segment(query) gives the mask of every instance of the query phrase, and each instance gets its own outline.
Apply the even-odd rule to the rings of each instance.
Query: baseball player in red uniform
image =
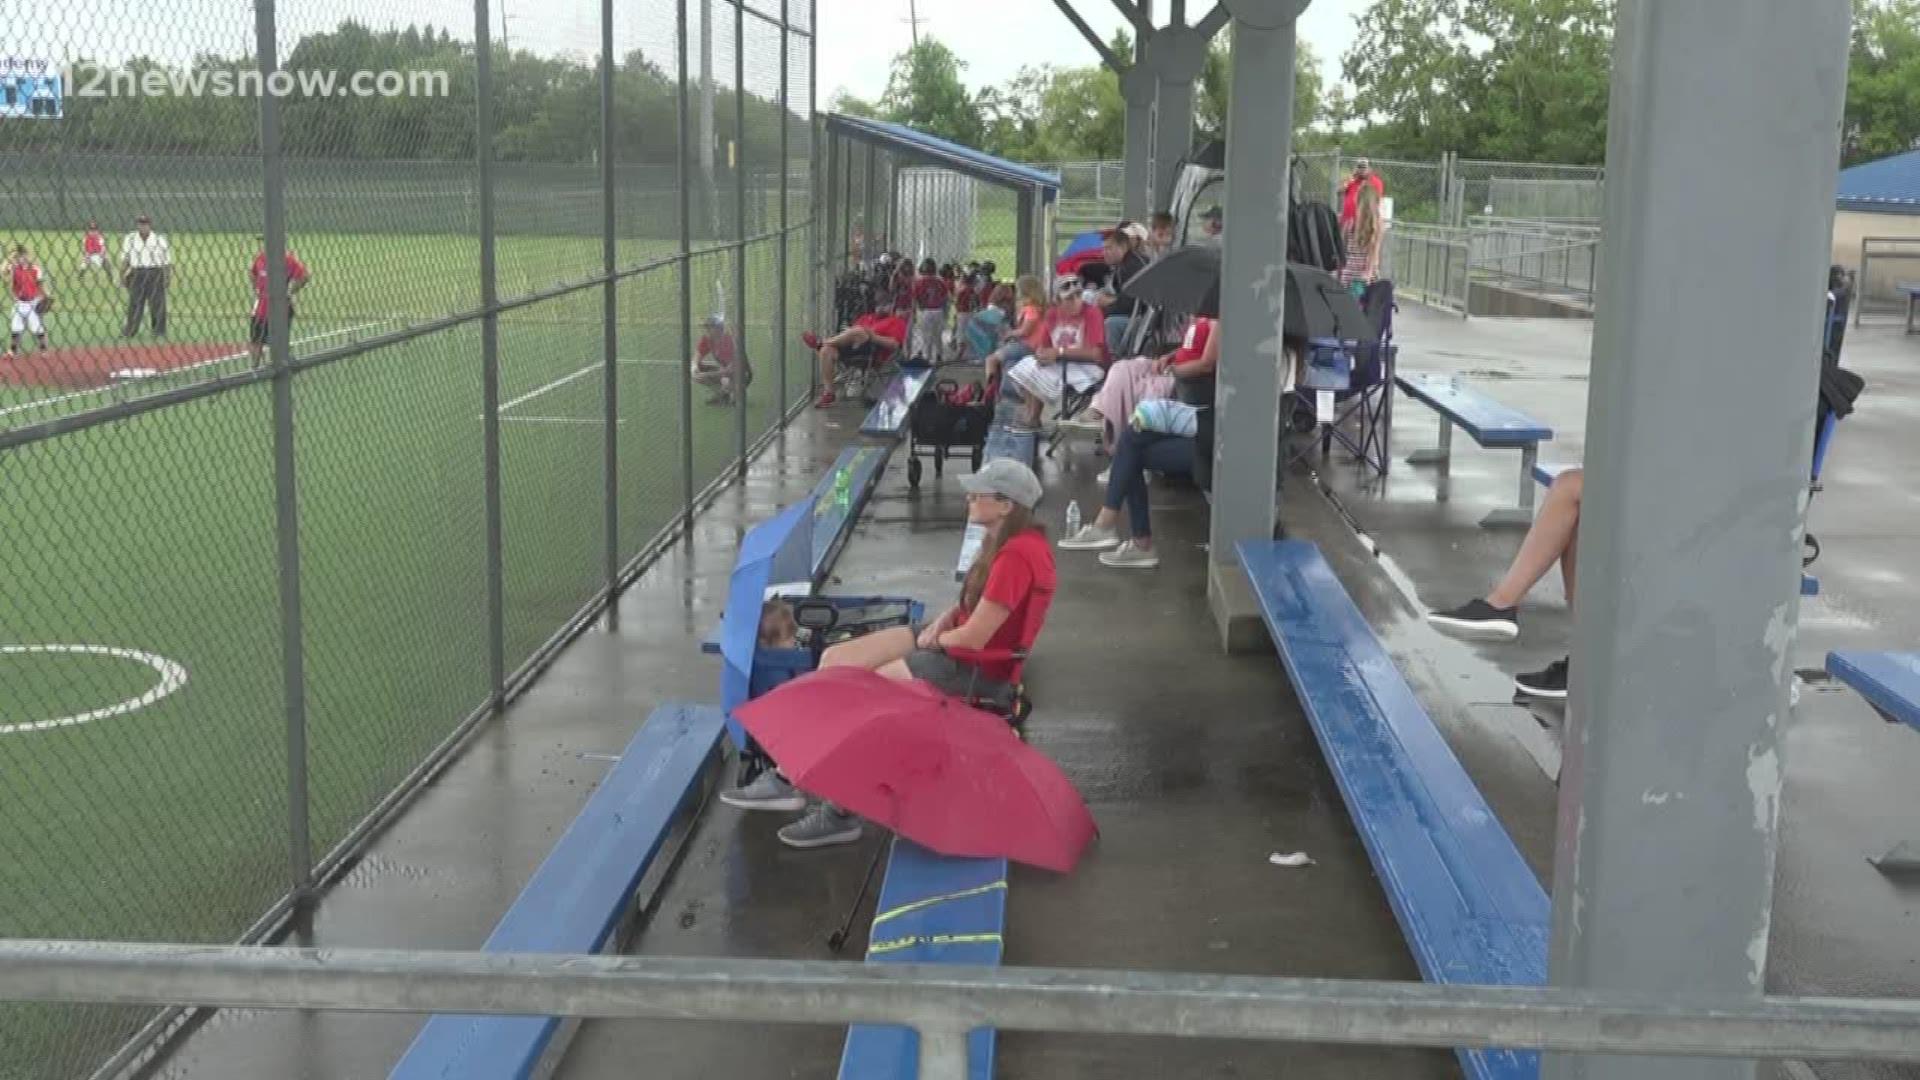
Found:
[[[253,261],[250,274],[256,296],[250,327],[249,350],[252,366],[259,367],[263,360],[263,350],[269,339],[269,278],[266,252],[261,249]],[[295,315],[292,298],[308,284],[310,277],[308,269],[289,249],[285,254],[284,262],[288,287],[288,302],[287,319],[290,328]]]
[[[5,359],[12,360],[20,350],[22,333],[30,332],[34,335],[41,350],[46,351],[49,346],[43,319],[44,311],[51,306],[50,282],[39,265],[33,260],[27,247],[23,244],[16,246],[5,262],[0,264],[0,273],[7,281],[13,301],[13,310],[10,323],[10,343]]]
[[[95,221],[90,220],[82,240],[82,249],[83,255],[79,273],[84,275],[94,270],[98,270],[104,273],[108,272],[106,241],[103,234]]]

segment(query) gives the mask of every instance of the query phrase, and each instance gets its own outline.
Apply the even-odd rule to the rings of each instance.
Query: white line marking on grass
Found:
[[[577,425],[587,425],[602,426],[604,422],[603,418],[589,418],[554,416],[503,415],[501,419],[505,422],[542,424]],[[616,422],[623,425],[627,422],[624,418]]]
[[[113,382],[103,386],[36,400],[0,409],[0,417],[37,409],[42,409],[66,402],[110,392],[114,387]],[[249,353],[244,350],[236,353],[210,358],[167,370],[158,374],[170,375],[192,371],[249,357]],[[341,330],[323,332],[296,339],[295,345],[304,345],[327,338],[353,334],[359,331],[388,324],[378,322],[368,322]],[[152,369],[126,369],[125,372],[113,372],[115,379],[125,373]]]
[[[111,706],[47,720],[0,725],[0,735],[35,732],[80,725],[129,713],[160,701],[186,685],[189,674],[184,666],[151,652],[98,645],[73,645],[53,644],[0,646],[0,655],[73,654],[107,656],[142,663],[154,670],[159,677],[155,685],[142,694]]]
[[[589,373],[602,370],[604,365],[599,363],[593,363],[555,379],[527,393],[514,398],[500,405],[498,410],[503,414],[517,406],[574,381]]]

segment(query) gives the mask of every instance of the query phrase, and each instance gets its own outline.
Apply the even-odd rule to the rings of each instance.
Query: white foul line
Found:
[[[510,410],[551,391],[568,384],[591,372],[604,371],[604,362],[594,362],[570,373],[557,378],[537,388],[503,403],[498,407],[502,416]],[[677,361],[657,360],[618,359],[617,363],[632,365],[677,365]],[[515,418],[511,419],[537,419],[537,418]],[[587,422],[599,423],[595,420]]]
[[[99,387],[36,400],[0,409],[0,417],[30,410],[41,409],[68,401],[100,394],[110,391],[114,384],[110,383]],[[160,376],[188,372],[246,357],[250,354],[244,351],[210,358],[158,372]],[[362,330],[383,325],[377,322],[368,322],[341,330],[323,332],[296,339],[296,344],[306,344],[326,338],[352,334]]]

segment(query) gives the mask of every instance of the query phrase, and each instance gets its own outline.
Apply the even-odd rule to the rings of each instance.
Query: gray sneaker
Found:
[[[864,833],[858,820],[826,803],[820,803],[800,819],[779,830],[778,837],[783,844],[800,849],[811,849],[852,843],[858,841]]]
[[[1157,568],[1161,562],[1155,550],[1137,547],[1130,539],[1113,550],[1101,554],[1098,559],[1102,564],[1110,567],[1134,569],[1148,569]]]
[[[1058,427],[1070,431],[1098,434],[1104,433],[1105,419],[1096,411],[1088,410],[1076,416],[1058,418],[1057,423]]]
[[[743,810],[756,811],[797,812],[806,808],[808,799],[773,769],[766,769],[750,784],[720,792],[719,797],[724,804]]]
[[[1121,539],[1115,529],[1101,527],[1095,524],[1087,524],[1074,534],[1063,538],[1057,544],[1062,550],[1079,551],[1091,551],[1111,549],[1121,545]]]

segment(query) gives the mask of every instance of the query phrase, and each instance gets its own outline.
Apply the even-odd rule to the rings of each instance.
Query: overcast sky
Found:
[[[1096,54],[1050,0],[918,0],[921,34],[939,37],[969,66],[962,76],[973,87],[1003,83],[1023,66],[1051,63],[1073,66],[1097,62]],[[821,32],[820,106],[824,109],[841,88],[865,99],[877,98],[885,89],[891,57],[911,46],[910,0],[816,0]],[[1354,40],[1354,19],[1371,0],[1313,0],[1301,17],[1300,34],[1321,58],[1328,82],[1338,79],[1339,57]],[[1076,8],[1104,41],[1125,22],[1110,0],[1074,0]],[[1188,18],[1196,22],[1212,5],[1206,0],[1189,0]],[[1157,11],[1163,21],[1169,4],[1162,0]]]

